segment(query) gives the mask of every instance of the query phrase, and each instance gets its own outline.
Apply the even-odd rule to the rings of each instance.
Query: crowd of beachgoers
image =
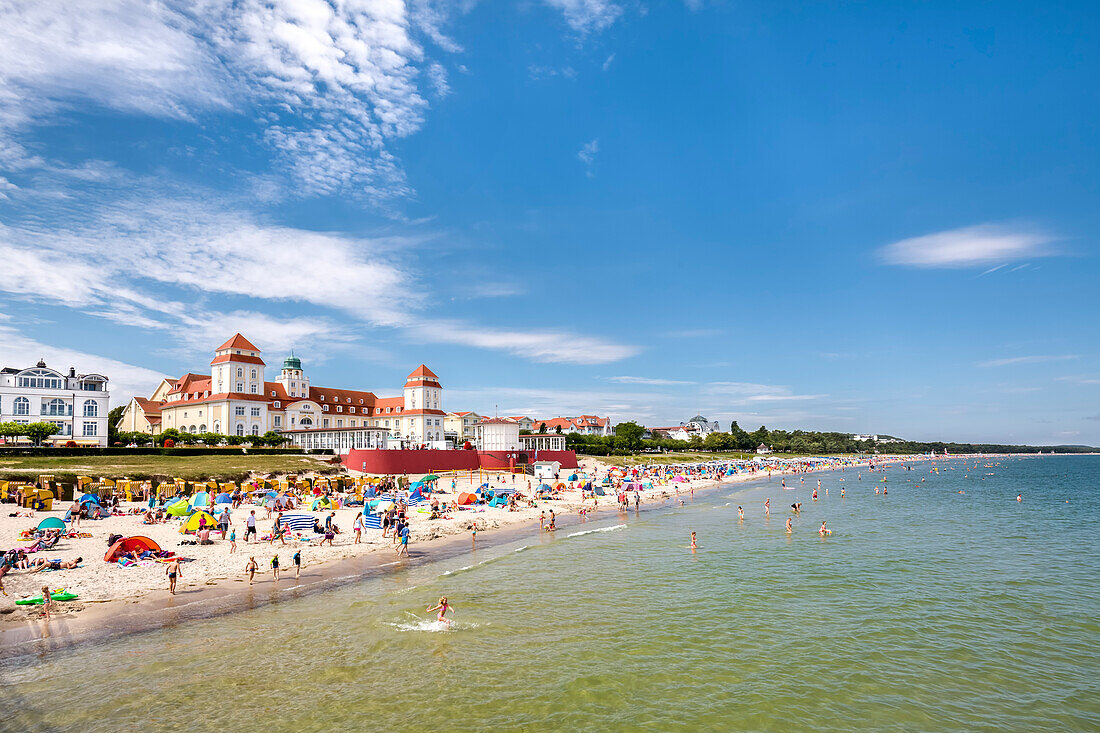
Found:
[[[180,482],[170,485],[132,482],[127,492],[99,489],[41,511],[0,503],[0,621],[23,622],[44,616],[74,613],[95,602],[140,602],[144,597],[178,593],[205,585],[270,583],[290,586],[297,583],[302,569],[377,552],[392,553],[391,560],[431,551],[433,540],[465,534],[476,544],[478,534],[508,526],[529,526],[535,531],[554,532],[563,515],[589,521],[614,512],[680,500],[714,484],[856,466],[860,461],[851,457],[784,459],[767,457],[751,460],[616,467],[588,458],[576,469],[563,469],[557,476],[540,479],[521,473],[479,471],[426,476],[346,477],[340,481],[296,476],[290,481],[256,480],[214,491]],[[47,589],[63,601],[41,603]]]

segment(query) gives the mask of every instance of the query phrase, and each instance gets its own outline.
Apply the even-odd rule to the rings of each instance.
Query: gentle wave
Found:
[[[606,532],[613,531],[627,527],[627,524],[620,524],[609,527],[594,529],[571,533],[566,536],[568,538],[576,537],[601,532]]]

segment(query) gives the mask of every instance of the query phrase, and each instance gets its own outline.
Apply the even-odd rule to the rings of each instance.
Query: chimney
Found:
[[[70,367],[69,377],[71,378],[75,378],[76,376],[75,367]]]

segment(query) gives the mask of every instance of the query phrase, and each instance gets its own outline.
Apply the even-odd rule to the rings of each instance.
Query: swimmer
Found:
[[[826,527],[826,523],[827,522],[823,521],[819,530],[819,534],[822,536],[830,535],[833,532]]]
[[[818,493],[816,489],[812,492],[812,500],[817,501],[818,499]]]
[[[448,602],[447,598],[445,595],[439,599],[438,605],[425,609],[428,612],[438,611],[437,621],[444,623],[449,627],[452,622],[444,617],[449,610],[453,615],[454,609]]]
[[[690,548],[693,550],[697,549],[696,532],[692,531],[691,534],[691,539]]]
[[[789,517],[786,519],[785,530],[787,534],[792,534],[792,519]]]
[[[842,486],[841,491],[841,498],[845,498],[845,490]]]
[[[882,490],[882,494],[885,495],[887,495],[887,488],[884,486]]]
[[[1017,503],[1018,502],[1022,502],[1022,494],[1018,494],[1016,498]]]
[[[876,486],[874,489],[874,492],[877,496],[879,493],[879,488]]]

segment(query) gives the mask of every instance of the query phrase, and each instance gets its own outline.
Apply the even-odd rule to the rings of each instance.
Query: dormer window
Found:
[[[343,407],[344,406],[340,405],[337,407],[337,411],[339,412],[343,412]]]
[[[325,395],[321,394],[319,398],[322,401],[326,400],[325,399]]]
[[[273,407],[277,409],[281,407],[281,402],[279,401],[274,401],[273,403]]]
[[[276,392],[275,390],[271,390],[271,396],[274,397],[276,396]]]
[[[351,413],[355,413],[356,409],[353,405],[352,407],[349,408],[349,412]]]
[[[364,400],[363,399],[359,399],[359,403],[361,406],[364,402]]]
[[[352,399],[349,397],[345,399],[347,403],[351,403]]]
[[[327,412],[329,410],[329,406],[327,404],[322,406],[322,410]]]

